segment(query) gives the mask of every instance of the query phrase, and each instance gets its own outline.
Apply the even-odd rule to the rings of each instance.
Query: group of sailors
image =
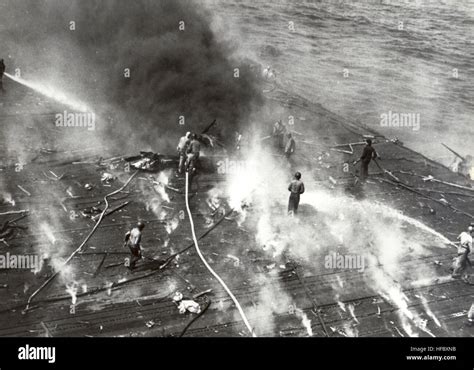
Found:
[[[181,175],[185,171],[194,174],[200,154],[201,145],[198,137],[195,133],[187,132],[184,136],[180,138],[177,146],[177,150],[179,157],[179,162],[176,176]],[[472,236],[474,232],[474,224],[469,227],[467,232],[463,232],[459,237],[459,245],[458,254],[453,264],[453,277],[459,277],[463,274],[470,262],[468,256],[472,249]],[[291,133],[280,120],[273,125],[272,136],[274,148],[278,151],[283,152],[284,156],[288,159],[295,153],[296,147],[295,141]],[[297,214],[300,201],[300,197],[305,191],[305,186],[301,179],[303,175],[299,171],[294,173],[293,178],[288,187],[290,194],[288,202],[288,215],[293,216]],[[365,182],[369,174],[368,172],[369,164],[379,156],[372,145],[372,140],[367,137],[365,146],[360,157],[353,164],[361,163],[359,181]],[[233,150],[239,152],[242,139],[242,134],[236,131],[233,140]],[[126,243],[134,243],[133,240],[138,240],[133,233]],[[139,234],[145,225],[139,225],[136,229],[135,234]],[[132,249],[132,260],[137,258],[136,249]]]
[[[200,149],[201,145],[196,134],[195,133],[187,132],[184,136],[180,138],[177,146],[177,150],[179,157],[179,162],[178,169],[176,175],[177,177],[185,171],[192,173],[196,172],[196,165],[200,155]]]

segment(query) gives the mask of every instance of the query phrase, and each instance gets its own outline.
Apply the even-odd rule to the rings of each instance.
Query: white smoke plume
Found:
[[[272,157],[267,155],[263,149],[259,148],[250,153],[243,163],[246,176],[231,173],[227,190],[232,205],[241,212],[246,212],[240,205],[251,203],[251,209],[242,225],[254,233],[257,250],[263,251],[267,257],[278,263],[280,258],[295,259],[306,269],[316,274],[321,273],[324,263],[324,256],[335,251],[361,256],[365,262],[365,269],[360,274],[364,284],[381,296],[397,309],[402,328],[408,336],[418,336],[420,332],[433,336],[423,315],[430,316],[429,306],[424,307],[425,312],[413,310],[403,289],[409,286],[405,282],[416,281],[422,277],[436,277],[437,273],[432,266],[427,265],[412,269],[400,269],[400,265],[409,260],[430,255],[430,246],[444,247],[450,241],[437,231],[389,206],[372,200],[356,200],[346,195],[315,188],[308,174],[303,173],[307,191],[301,197],[300,209],[305,213],[303,217],[291,219],[286,214],[287,194],[286,190],[292,174]],[[345,326],[343,332],[348,336],[357,336],[359,332],[356,325],[360,325],[353,304],[347,305],[340,301],[341,284],[333,284],[334,297],[340,308],[350,315],[352,323]],[[270,293],[272,288],[261,286],[260,299],[267,299],[274,302],[276,297]],[[266,312],[275,312],[274,306],[260,302],[256,304]],[[286,302],[284,296],[279,306],[284,306]]]

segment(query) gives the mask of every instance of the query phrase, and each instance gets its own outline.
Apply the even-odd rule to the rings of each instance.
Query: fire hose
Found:
[[[200,258],[205,266],[221,285],[225,290],[233,301],[237,308],[247,328],[253,337],[257,336],[254,331],[249,322],[241,306],[235,296],[220,277],[211,267],[207,262],[201,252],[195,232],[194,224],[191,211],[189,205],[188,195],[189,191],[189,174],[190,173],[186,172],[185,187],[185,197],[186,207],[188,214],[191,227],[192,236],[197,253]]]
[[[65,267],[84,246],[92,236],[95,232],[102,221],[109,207],[108,199],[107,198],[116,194],[126,188],[133,178],[137,175],[138,171],[137,169],[130,177],[123,186],[116,190],[108,194],[104,197],[105,206],[98,220],[91,231],[85,239],[81,244],[68,258],[63,264],[60,270],[58,270],[39,287],[36,291],[32,293],[27,302],[25,310],[26,311],[28,310],[32,301],[34,297],[52,281],[61,271],[63,267]]]

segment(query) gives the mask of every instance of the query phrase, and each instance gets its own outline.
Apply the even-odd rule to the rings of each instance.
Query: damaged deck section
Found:
[[[230,298],[201,263],[193,247],[188,217],[185,210],[184,179],[175,177],[173,172],[152,173],[140,171],[125,189],[111,197],[109,211],[82,251],[74,257],[65,270],[35,297],[25,312],[26,304],[30,295],[53,274],[56,263],[68,257],[87,237],[104,207],[104,197],[121,187],[135,171],[119,158],[138,153],[120,153],[117,147],[105,154],[101,148],[84,148],[83,143],[62,145],[52,117],[62,108],[6,80],[7,95],[3,98],[0,119],[5,142],[14,133],[24,138],[23,145],[29,152],[3,147],[1,171],[3,202],[0,206],[0,223],[3,227],[0,254],[48,256],[40,271],[0,269],[0,336],[179,336],[191,321],[184,336],[249,336]],[[207,261],[224,279],[239,301],[259,336],[472,336],[474,329],[466,325],[466,316],[474,297],[473,285],[451,277],[449,268],[457,250],[418,225],[398,219],[402,228],[421,241],[423,252],[412,254],[409,248],[390,265],[378,254],[378,264],[367,264],[364,270],[327,268],[326,257],[334,253],[365,253],[351,247],[355,242],[344,237],[335,244],[321,242],[316,235],[328,233],[329,224],[320,218],[326,211],[321,197],[313,204],[303,195],[299,219],[281,222],[279,229],[304,227],[314,233],[315,246],[306,259],[299,253],[292,253],[300,241],[295,239],[282,254],[269,253],[267,246],[257,242],[254,228],[260,221],[259,210],[250,206],[246,220],[240,224],[239,214],[232,213],[225,193],[215,195],[219,206],[211,205],[212,189],[226,189],[227,175],[204,171],[193,182],[190,203],[197,235],[207,234],[199,242]],[[289,178],[295,168],[302,170],[307,192],[334,194],[348,202],[344,207],[357,208],[356,204],[379,204],[371,211],[376,217],[389,218],[384,207],[399,211],[402,216],[418,221],[452,241],[472,221],[474,192],[469,181],[421,155],[354,123],[348,123],[320,107],[275,89],[268,94],[268,110],[280,117],[297,117],[294,129],[298,149],[294,157],[295,166],[287,169]],[[371,179],[363,188],[354,185],[354,169],[344,165],[356,159],[362,147],[354,145],[354,154],[331,150],[336,144],[361,142],[363,135],[374,135],[383,170],[371,164]],[[123,236],[138,219],[146,222],[143,239],[145,258],[132,273],[123,265],[128,253],[123,246]],[[207,308],[202,315],[179,313],[173,297],[177,291]],[[271,210],[280,219],[285,212],[284,202],[274,204]],[[362,238],[367,231],[363,220],[358,227]],[[169,256],[188,247],[186,251],[169,261]],[[28,137],[41,137],[40,142],[28,142]],[[287,199],[284,189],[273,189]]]

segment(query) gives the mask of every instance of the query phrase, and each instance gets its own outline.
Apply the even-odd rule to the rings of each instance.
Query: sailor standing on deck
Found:
[[[191,137],[191,141],[187,149],[187,159],[186,170],[192,174],[195,172],[197,160],[199,159],[200,153],[200,143],[197,139],[197,135],[192,133]]]
[[[3,77],[6,67],[4,63],[4,59],[1,59],[0,62],[0,91],[3,92],[5,91],[3,87]]]
[[[459,244],[457,255],[454,259],[452,267],[452,277],[455,278],[461,277],[466,280],[468,275],[465,272],[467,268],[471,263],[468,256],[472,250],[474,229],[474,224],[471,224],[468,228],[468,232],[463,232],[458,236]]]
[[[473,302],[468,312],[468,325],[470,326],[474,325],[474,304]]]
[[[291,155],[295,152],[296,146],[295,141],[293,138],[291,133],[288,133],[287,136],[287,141],[285,147],[285,155],[288,160],[289,160]]]
[[[360,160],[361,164],[360,179],[361,182],[365,182],[368,176],[368,168],[371,161],[373,159],[375,160],[378,156],[376,151],[375,150],[372,146],[372,142],[371,138],[366,140],[367,145],[365,146],[361,156],[358,160],[353,163],[355,166]]]
[[[457,172],[470,179],[474,180],[474,169],[473,171],[474,165],[474,161],[472,155],[468,155],[459,163],[458,167]]]
[[[129,267],[130,269],[134,269],[136,262],[142,258],[141,244],[141,240],[142,232],[145,226],[143,222],[138,222],[136,227],[129,231],[125,235],[125,245],[129,248],[131,253],[131,257]]]
[[[304,193],[305,189],[304,184],[301,180],[301,173],[296,171],[294,178],[291,182],[288,187],[290,194],[288,206],[288,214],[292,216],[296,214],[297,212],[300,200],[300,195]]]
[[[274,144],[275,148],[280,150],[284,149],[284,139],[286,131],[286,127],[282,124],[281,120],[279,121],[278,121],[274,124],[272,136],[273,136]]]
[[[187,152],[186,154],[186,152],[190,142],[190,138],[191,134],[190,132],[187,132],[185,136],[181,137],[178,144],[177,149],[179,156],[179,162],[178,169],[177,173],[180,174],[182,173],[185,165]]]

